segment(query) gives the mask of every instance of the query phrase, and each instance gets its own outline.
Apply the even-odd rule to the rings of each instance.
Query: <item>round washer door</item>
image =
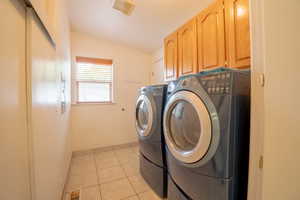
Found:
[[[188,91],[179,91],[174,94],[169,100],[167,104],[165,109],[164,120],[164,127],[166,142],[169,149],[174,157],[181,162],[189,164],[198,162],[205,156],[209,149],[212,138],[212,125],[209,113],[204,103],[197,95],[192,92]]]
[[[141,95],[138,99],[136,105],[136,128],[139,135],[139,136],[144,137],[149,136],[153,123],[153,110],[151,102],[149,99],[146,95]]]

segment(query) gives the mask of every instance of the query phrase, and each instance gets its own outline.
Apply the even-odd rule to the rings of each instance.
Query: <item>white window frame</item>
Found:
[[[75,83],[76,91],[75,102],[77,105],[92,104],[113,104],[114,102],[114,87],[113,89],[114,81],[114,71],[113,60],[111,59],[105,59],[93,58],[83,57],[77,56],[75,60],[76,65],[75,76]],[[81,81],[77,80],[77,72],[78,66],[77,68],[78,63],[85,63],[83,62],[78,61],[78,58],[87,60],[86,64],[87,63],[92,64],[97,64],[95,61],[107,61],[111,61],[111,66],[110,64],[106,64],[106,65],[111,67],[112,73],[112,79],[110,82],[104,81]],[[108,101],[79,101],[79,83],[109,83],[110,89],[110,100]],[[100,62],[98,64],[102,64]]]

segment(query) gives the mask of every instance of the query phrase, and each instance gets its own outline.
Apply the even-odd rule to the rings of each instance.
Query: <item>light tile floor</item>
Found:
[[[80,188],[81,192],[81,200],[161,200],[151,189],[143,179],[139,172],[139,153],[138,146],[122,148],[107,151],[93,152],[75,156],[72,160],[69,179],[66,185],[66,190],[64,200],[70,200],[70,192]]]

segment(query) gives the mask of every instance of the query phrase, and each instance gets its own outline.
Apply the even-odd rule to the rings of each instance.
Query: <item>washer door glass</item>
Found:
[[[185,151],[190,151],[194,149],[197,145],[201,134],[201,126],[199,118],[197,112],[194,108],[189,102],[182,100],[177,103],[174,107],[170,115],[170,135],[174,143],[177,147],[177,148],[182,150]]]
[[[151,102],[147,96],[146,95],[142,95],[138,98],[136,106],[136,129],[140,136],[144,137],[149,135],[152,127],[153,121],[153,108]]]
[[[211,125],[211,121],[209,113],[204,103],[199,96],[191,92],[187,91],[179,91],[172,96],[169,100],[166,106],[164,117],[164,128],[166,140],[167,145],[169,149],[173,156],[182,162],[187,163],[194,163],[199,161],[205,156],[209,149],[212,137]]]
[[[147,126],[148,126],[149,116],[149,112],[146,104],[145,101],[141,100],[137,108],[137,121],[138,125],[141,130],[146,130]]]

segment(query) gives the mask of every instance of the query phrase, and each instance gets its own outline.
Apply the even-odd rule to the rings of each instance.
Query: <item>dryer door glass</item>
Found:
[[[139,105],[138,104],[137,113],[137,122],[140,129],[144,130],[146,129],[148,124],[149,112],[146,104],[145,101],[141,101]]]
[[[211,127],[212,127],[209,113],[204,103],[201,98],[192,92],[186,91],[180,91],[171,96],[167,104],[164,115],[164,128],[166,140],[167,145],[170,151],[174,156],[176,158],[182,162],[187,163],[194,163],[199,161],[205,156],[209,149],[211,142],[212,136]]]
[[[175,106],[172,111],[170,117],[170,131],[171,137],[175,145],[180,149],[184,151],[189,151],[193,150],[196,146],[199,140],[201,133],[201,126],[197,112],[194,108],[189,102],[185,101],[179,101]]]

